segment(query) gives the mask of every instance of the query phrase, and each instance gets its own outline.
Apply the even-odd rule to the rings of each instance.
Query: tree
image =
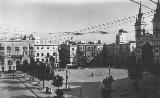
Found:
[[[135,86],[137,91],[139,91],[140,87],[139,89],[139,80],[143,79],[142,78],[142,74],[144,74],[140,71],[140,67],[137,65],[133,65],[135,66],[130,66],[128,70],[128,76],[134,81],[132,82],[134,86]]]
[[[58,91],[60,86],[61,88],[63,84],[63,80],[64,80],[62,76],[57,75],[57,76],[54,77],[52,84],[53,85],[59,88],[58,89]]]
[[[149,69],[150,73],[154,75],[155,77],[155,83],[157,81],[158,77],[160,74],[160,65],[158,64],[154,64],[150,65]]]
[[[45,84],[45,80],[51,80],[52,79],[51,76],[52,73],[50,73],[50,68],[51,67],[47,66],[48,65],[42,62],[39,62],[38,69],[37,68],[38,72],[37,70],[38,74],[37,72],[37,78],[39,78],[42,82],[43,80],[43,89],[45,87],[44,82]]]
[[[65,68],[67,64],[71,63],[70,62],[70,58],[69,60],[70,56],[69,52],[70,53],[69,47],[67,45],[63,44],[60,46],[61,48],[59,51],[60,67],[61,68]]]
[[[57,96],[57,98],[64,98],[63,95],[64,95],[63,91],[59,89],[60,86],[61,88],[63,84],[63,80],[64,80],[62,76],[57,75],[57,76],[54,77],[52,84],[53,85],[59,88],[55,91],[55,92]]]
[[[55,58],[52,56],[50,56],[49,58],[50,66],[51,70],[52,68],[51,72],[54,74],[55,65],[54,67],[55,63]]]
[[[29,64],[27,60],[24,60],[23,63],[24,64],[20,67],[22,67],[22,71],[28,74],[29,74]]]
[[[34,58],[30,58],[30,65],[29,70],[30,68],[30,74],[33,78],[33,82],[35,77],[36,76],[37,68],[38,67],[36,62],[35,62]]]
[[[77,53],[77,63],[79,67],[85,67],[85,66],[87,62],[83,51],[80,51],[78,48]]]

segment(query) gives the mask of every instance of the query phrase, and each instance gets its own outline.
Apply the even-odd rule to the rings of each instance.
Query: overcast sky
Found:
[[[10,31],[15,30],[19,31],[23,31],[26,33],[39,32],[42,34],[52,32],[73,32],[85,29],[86,28],[90,27],[109,22],[110,21],[116,20],[131,16],[137,15],[139,7],[140,6],[134,3],[129,0],[0,0],[0,28],[9,29]],[[76,39],[87,40],[96,40],[100,39],[106,42],[114,42],[115,40],[115,35],[117,34],[118,30],[122,28],[133,33],[128,37],[134,36],[133,32],[134,30],[134,25],[135,21],[132,22],[124,25],[118,26],[117,27],[113,26],[113,27],[108,29],[104,29],[103,31],[112,32],[112,34],[107,35],[93,34],[89,34],[81,36],[77,36],[73,37]],[[154,4],[148,0],[143,0],[142,3],[154,9],[156,8],[155,4]],[[151,21],[152,17],[148,17],[151,19],[147,19],[148,23]],[[144,13],[148,9],[144,8],[143,8]],[[140,1],[138,0],[134,0],[138,2]]]

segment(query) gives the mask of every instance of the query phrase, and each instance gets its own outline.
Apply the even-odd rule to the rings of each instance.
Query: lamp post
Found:
[[[65,86],[67,90],[67,84],[68,76],[67,72],[68,74],[67,66],[66,64],[66,85]]]
[[[110,71],[111,69],[109,65],[109,67],[109,78],[110,76]]]
[[[113,78],[110,74],[111,67],[109,65],[109,76],[107,77],[103,80],[104,88],[100,89],[103,90],[101,92],[102,98],[110,98],[111,96],[112,90],[112,86]]]

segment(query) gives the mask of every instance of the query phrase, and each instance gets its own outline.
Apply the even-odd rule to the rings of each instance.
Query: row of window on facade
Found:
[[[109,50],[114,50],[112,51],[117,50],[129,50],[129,46],[122,46],[118,47],[117,45],[117,47],[113,46],[107,46],[109,47],[105,47]],[[132,48],[134,48],[133,46]]]
[[[7,54],[8,56],[11,56],[11,51],[7,51]],[[23,55],[28,55],[27,51],[23,51]],[[32,51],[29,52],[29,55],[32,55]],[[18,53],[16,55],[20,55]],[[30,53],[31,52],[31,53]],[[14,54],[15,55],[15,54]]]
[[[55,52],[53,52],[53,56],[57,56],[57,53]],[[37,53],[37,57],[39,57],[40,55],[40,53]],[[44,53],[41,53],[41,56],[45,56],[44,55]],[[50,53],[47,53],[47,56],[50,56]]]
[[[79,50],[84,51],[82,50],[89,51],[96,49],[93,47],[78,47]]]
[[[8,60],[8,65],[12,65],[13,63],[13,61],[12,60]],[[1,61],[1,65],[4,65],[4,59],[2,57]]]
[[[46,59],[43,59],[42,57],[41,61],[44,62],[48,62],[50,60]],[[41,60],[38,58],[36,58],[36,61],[39,62]],[[55,59],[55,62],[57,62],[57,59]]]
[[[2,71],[3,73],[4,71],[4,67],[1,67]],[[7,67],[10,69],[8,70],[11,70],[11,66]],[[14,71],[16,69],[14,65],[13,68]]]
[[[50,49],[50,45],[49,47],[48,45],[46,49]],[[40,49],[40,46],[37,46],[37,49]],[[42,49],[46,48],[42,46],[41,49]],[[54,46],[53,49],[56,49]]]
[[[15,51],[20,51],[20,47],[15,47]],[[13,47],[7,47],[7,49],[9,52],[12,48]],[[4,50],[4,47],[0,47],[0,50]],[[23,50],[27,50],[27,47],[23,47]]]

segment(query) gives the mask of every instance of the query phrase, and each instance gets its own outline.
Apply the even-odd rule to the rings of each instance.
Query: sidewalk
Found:
[[[51,94],[47,94],[45,88],[43,90],[42,86],[43,88],[42,83],[38,84],[40,86],[35,86],[33,82],[30,81],[30,79],[23,76],[17,76],[17,79],[23,83],[26,87],[31,88],[33,88],[29,90],[37,96],[37,98],[54,98],[52,97],[56,96],[55,92],[57,88],[58,87],[55,87],[51,85],[51,81],[45,81],[45,87],[48,87],[52,89],[52,93]],[[77,97],[73,97],[65,94],[65,96],[64,94],[65,98],[75,98]],[[64,87],[64,86],[60,88],[62,89],[66,87]]]
[[[32,89],[29,87],[29,88],[27,87],[18,80],[17,79],[13,79],[12,74],[2,74],[0,78],[0,98],[38,98],[28,89]]]
[[[54,91],[55,93],[55,89],[54,88],[52,92],[54,93],[48,94],[45,92],[45,89],[43,89],[41,84],[38,85],[40,86],[36,86],[33,84],[34,83],[30,81],[30,79],[23,76],[18,76],[18,78],[17,79],[23,83],[26,87],[32,87],[32,89],[30,89],[32,93],[33,92],[38,98],[53,98],[55,95]]]

